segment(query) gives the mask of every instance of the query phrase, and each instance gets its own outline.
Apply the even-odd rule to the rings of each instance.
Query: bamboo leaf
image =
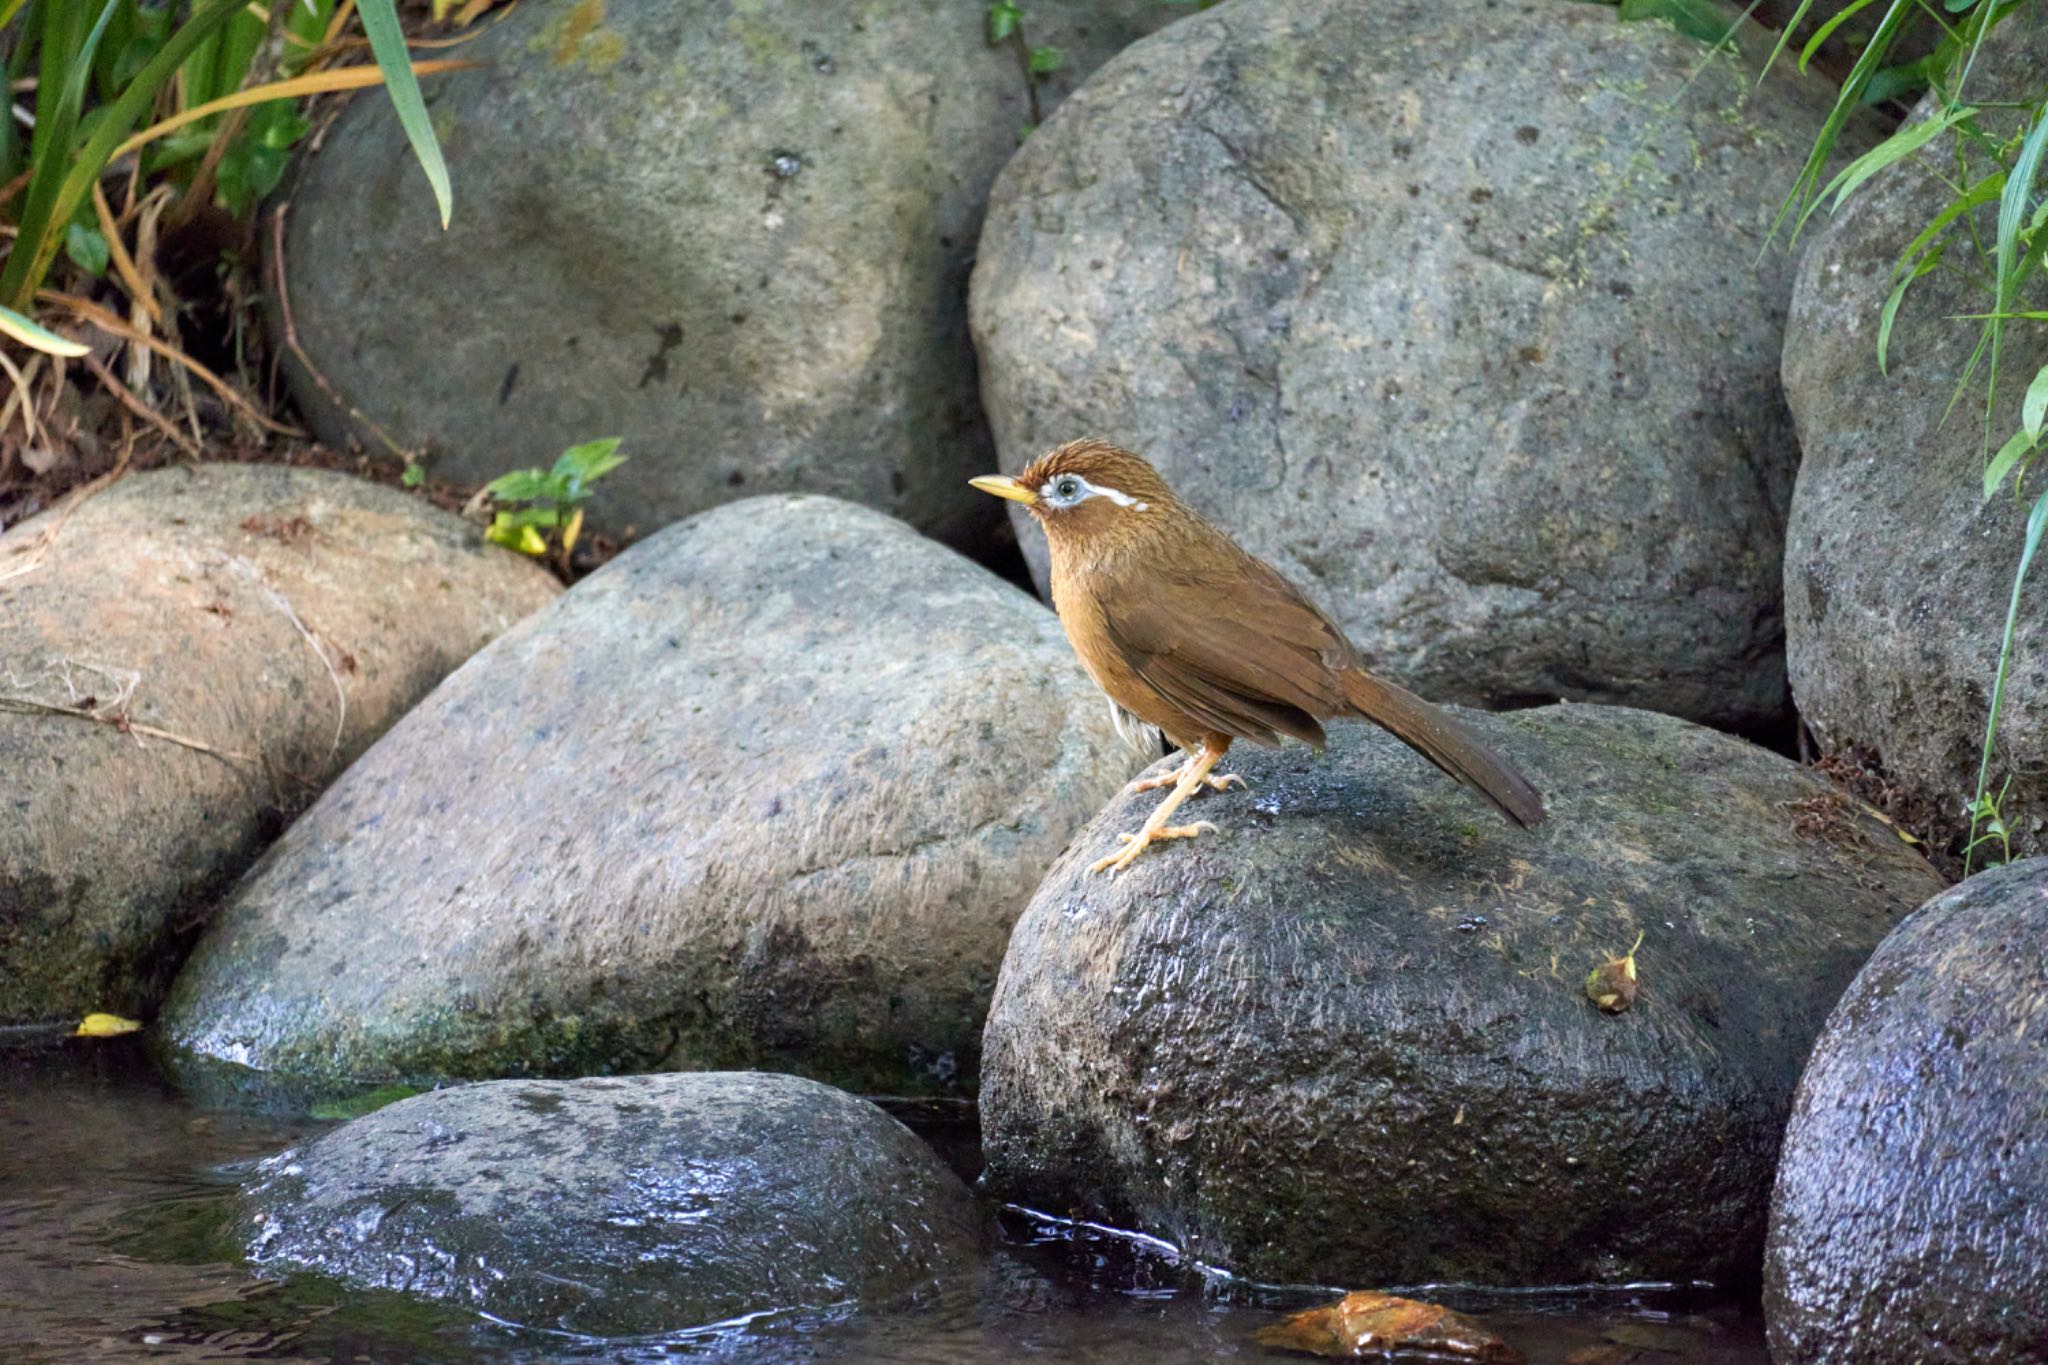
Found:
[[[452,214],[452,194],[448,174],[395,12],[394,0],[359,0],[358,13],[399,120],[434,193],[442,227],[446,229]]]
[[[1898,281],[1882,309],[1877,344],[1877,354],[1881,373],[1888,374],[1888,344],[1898,311],[1910,286],[1935,268],[1942,258],[1945,248],[1938,246],[1920,259],[1918,263]]]
[[[1876,0],[1854,0],[1818,28],[1805,45],[1798,63],[1798,69],[1803,73],[1814,55],[1827,40],[1842,24]]]
[[[2037,499],[2029,516],[2024,543],[2014,579],[1982,747],[1975,797],[1972,803],[1971,844],[1973,850],[1980,811],[1984,810],[1992,755],[2002,701],[2003,688],[2008,673],[2023,585],[2033,559],[2048,528],[2048,491]],[[1966,853],[1966,876],[1971,864]]]

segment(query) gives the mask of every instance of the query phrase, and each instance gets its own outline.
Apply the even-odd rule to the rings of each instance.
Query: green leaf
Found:
[[[452,212],[452,192],[445,163],[429,117],[394,8],[394,0],[359,0],[358,13],[401,125],[434,192],[442,228],[447,228]]]
[[[493,526],[512,529],[555,527],[561,522],[561,512],[556,506],[542,505],[513,510],[500,510],[495,514]]]
[[[405,467],[400,479],[401,486],[408,489],[414,489],[420,487],[424,480],[424,467],[416,463],[408,463]]]
[[[588,484],[624,463],[626,458],[615,453],[623,438],[618,437],[598,439],[571,447],[558,458],[551,473],[557,478],[572,483]]]
[[[2023,430],[2037,438],[2042,434],[2044,421],[2048,421],[2048,364],[2044,364],[2032,381],[2023,398],[2022,411]]]
[[[67,229],[65,247],[66,253],[73,262],[90,274],[97,277],[104,274],[110,261],[109,243],[97,228],[74,222]]]
[[[1066,56],[1060,49],[1050,46],[1036,46],[1029,49],[1027,61],[1028,71],[1035,76],[1043,76],[1059,70],[1066,65]]]
[[[503,502],[523,502],[550,495],[558,486],[540,469],[528,469],[508,472],[487,484],[484,490],[495,500]]]
[[[1983,490],[1986,501],[1994,496],[2009,474],[2036,442],[2036,435],[2023,429],[2013,435],[1986,466],[1983,476]]]
[[[1010,0],[995,0],[988,7],[988,40],[991,45],[999,44],[1017,32],[1022,18],[1022,11]]]
[[[1710,0],[1622,0],[1618,17],[1625,22],[1660,19],[1669,23],[1682,34],[1702,42],[1717,44],[1728,38],[1734,26],[1729,15]]]
[[[1823,199],[1832,192],[1834,196],[1833,209],[1838,210],[1850,195],[1877,173],[1910,155],[1958,123],[1975,115],[1978,110],[1967,107],[1947,111],[1935,118],[1903,128],[1846,167],[1822,192]]]

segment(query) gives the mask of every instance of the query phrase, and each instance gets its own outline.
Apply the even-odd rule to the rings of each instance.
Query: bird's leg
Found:
[[[1152,777],[1139,779],[1129,784],[1126,790],[1131,794],[1177,785],[1197,759],[1196,750],[1188,749],[1183,751],[1184,757],[1180,765],[1167,773]],[[1241,787],[1247,785],[1243,778],[1235,774],[1206,775],[1202,780],[1202,786],[1208,790],[1227,791],[1234,784]]]
[[[1108,855],[1091,864],[1090,872],[1122,871],[1154,840],[1191,837],[1203,831],[1214,832],[1216,827],[1206,822],[1170,827],[1166,822],[1180,805],[1207,783],[1209,773],[1227,752],[1227,738],[1221,747],[1206,740],[1199,754],[1195,755],[1179,770],[1174,790],[1161,802],[1138,833],[1121,835],[1125,846],[1116,853]]]

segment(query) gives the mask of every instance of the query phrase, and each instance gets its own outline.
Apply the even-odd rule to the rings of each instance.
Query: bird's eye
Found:
[[[1078,480],[1072,476],[1064,476],[1055,483],[1055,495],[1062,500],[1072,500],[1080,494],[1080,485]]]

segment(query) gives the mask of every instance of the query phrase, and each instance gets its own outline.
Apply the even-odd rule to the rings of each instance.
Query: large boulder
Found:
[[[781,494],[707,511],[634,547],[455,674],[304,815],[225,906],[174,989],[164,1032],[178,1050],[269,1071],[375,1080],[755,1066],[800,1072],[867,1092],[972,1093],[983,1017],[1012,921],[1066,840],[1138,766],[1048,612],[1023,592],[881,514],[833,499]]]
[[[0,1023],[70,1019],[92,1010],[151,1013],[210,905],[305,802],[466,656],[557,594],[560,585],[536,564],[484,543],[473,528],[413,497],[336,473],[211,463],[134,475],[77,506],[21,523],[0,540]]]
[[[1307,0],[1236,0],[1135,45],[1103,68],[1016,156],[997,184],[973,277],[972,320],[1003,469],[1014,472],[1051,443],[1096,434],[1149,456],[1183,495],[1326,600],[1369,659],[1435,697],[1496,705],[1562,697],[1622,702],[1736,727],[1763,723],[1784,708],[1779,576],[1783,521],[1798,453],[1776,378],[1789,262],[1763,248],[1774,214],[1830,104],[1828,90],[1780,70],[1751,86],[1766,35],[1745,27],[1746,55],[1716,55],[1662,23],[1619,23],[1613,9],[1540,0],[1423,0],[1355,6]],[[1042,583],[1043,545],[1022,539]]]
[[[1835,1007],[1798,1088],[1773,1202],[1764,1297],[1774,1360],[1781,1365],[1881,1365],[1908,1360],[1941,1365],[2048,1360],[2048,1009],[2048,860],[2037,859],[1982,873],[1928,902],[1884,941]]]
[[[1967,238],[1949,244],[1950,264],[1915,282],[1898,310],[1882,370],[1875,347],[1898,256],[1950,198],[1953,156],[1944,138],[1917,157],[1876,176],[1814,237],[1801,259],[1786,338],[1783,375],[1804,450],[1787,536],[1784,570],[1788,659],[1798,709],[1826,752],[1872,751],[1897,786],[1946,813],[1962,811],[1975,789],[1991,691],[2029,507],[2006,492],[1987,501],[1981,492],[1986,449],[1983,358],[1962,402],[1950,406],[1979,341],[1981,324],[1962,315],[1989,312],[1992,298],[1960,263],[1974,250]],[[2021,608],[1993,759],[1992,790],[2013,778],[2003,812],[2017,851],[2048,851],[2048,612],[2038,568]],[[2035,98],[2048,62],[2048,8],[2028,5],[1994,29],[1971,75],[1970,102]],[[2019,428],[2023,390],[2048,361],[2048,327],[2020,323],[2005,329],[1989,443],[1994,450]],[[2036,272],[2031,294],[2015,300],[2015,308],[2048,308],[2048,290]],[[1986,241],[1993,230],[1988,216],[1975,227]],[[2028,501],[2042,489],[2038,474],[2028,484]]]
[[[829,1087],[790,1076],[739,1072],[559,1081],[502,1081],[456,1087],[403,1100],[269,1161],[244,1197],[249,1259],[262,1271],[316,1271],[360,1286],[458,1302],[526,1326],[599,1336],[671,1332],[761,1313],[894,1300],[926,1291],[974,1267],[982,1230],[971,1196],[928,1147],[877,1107]]]
[[[598,523],[645,530],[750,493],[824,491],[884,509],[959,545],[995,527],[994,505],[963,482],[993,466],[965,323],[966,282],[989,185],[1029,124],[1110,53],[1183,12],[1156,0],[1036,0],[1025,7],[1024,37],[1059,49],[1066,63],[1046,81],[1031,81],[1018,40],[990,45],[987,6],[954,0],[671,4],[670,0],[531,0],[460,51],[482,68],[429,80],[428,97],[454,185],[454,220],[445,232],[387,99],[359,98],[308,157],[291,199],[283,254],[291,322],[320,379],[291,364],[294,392],[324,439],[430,448],[435,472],[478,482],[596,435],[623,435],[635,454],[589,504]]]
[[[1775,1155],[1800,1067],[1830,1004],[1892,924],[1942,883],[1894,833],[1803,768],[1747,743],[1652,712],[1568,705],[1471,720],[1546,791],[1551,819],[1532,831],[1512,827],[1393,740],[1364,726],[1339,728],[1325,757],[1297,748],[1230,755],[1249,792],[1201,797],[1197,811],[1222,831],[1148,853],[1115,880],[1085,871],[1158,795],[1121,799],[1077,837],[1018,922],[990,1010],[980,1112],[991,1188],[1025,1205],[1133,1224],[1202,1260],[1260,1280],[1348,1285],[1451,1281],[1504,1285],[1752,1278],[1761,1252]],[[1587,998],[1588,972],[1642,937],[1634,1008],[1610,1017]]]

